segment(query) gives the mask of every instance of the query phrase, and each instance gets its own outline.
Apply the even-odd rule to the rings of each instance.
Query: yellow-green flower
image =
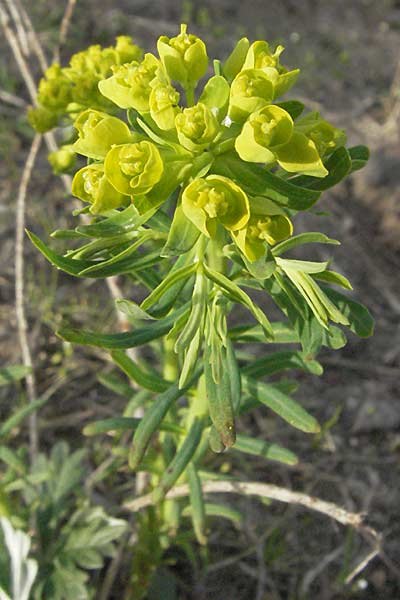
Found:
[[[205,75],[208,67],[208,58],[205,44],[201,39],[192,34],[187,34],[187,25],[181,24],[181,32],[178,36],[171,38],[162,35],[157,42],[157,49],[161,60],[167,73],[172,80],[180,82],[184,86],[189,86],[193,87],[195,83]]]
[[[98,85],[101,93],[107,98],[121,108],[125,109],[132,108],[140,112],[148,112],[151,90],[151,84],[162,68],[160,61],[151,53],[147,53],[144,57],[143,61],[139,63],[135,61],[120,66],[114,69],[114,73],[111,77],[101,80]]]
[[[321,118],[318,112],[312,112],[296,121],[296,131],[304,134],[314,142],[320,156],[322,157],[333,152],[338,147],[345,145],[346,141],[346,135],[344,131],[335,127]]]
[[[172,129],[175,124],[175,118],[179,111],[178,102],[179,104],[179,94],[175,88],[169,84],[157,80],[151,92],[149,102],[150,114],[158,127],[162,130],[166,131]]]
[[[291,139],[293,132],[293,120],[287,111],[275,105],[267,105],[257,112],[250,115],[235,143],[236,150],[242,159],[248,162],[269,163],[273,163],[276,159],[274,151],[277,147],[287,143]]]
[[[178,114],[175,119],[175,123],[180,144],[185,148],[191,151],[202,151],[213,142],[220,129],[219,123],[211,110],[204,104],[199,102],[195,106],[184,109],[182,113]]]
[[[279,214],[271,215],[260,215],[252,213],[246,226],[242,229],[231,233],[235,242],[248,260],[252,262],[261,258],[265,253],[267,243],[271,246],[293,234],[293,227],[289,218],[284,215]]]
[[[120,193],[108,182],[104,172],[104,165],[100,164],[93,164],[80,169],[75,175],[72,182],[72,194],[82,200],[91,204],[90,212],[94,214],[101,214],[115,208],[126,205],[128,198]]]
[[[164,169],[163,161],[159,151],[154,143],[144,140],[139,142],[117,146],[113,147],[106,156],[105,163],[105,173],[109,182],[121,193],[130,196],[138,196],[147,194],[161,179]]]
[[[231,180],[225,177],[216,175],[210,175],[205,178],[199,178],[194,180],[187,186],[182,195],[182,208],[185,215],[199,230],[209,237],[215,237],[218,223],[222,224],[227,230],[234,231],[242,229],[248,221],[250,214],[249,201],[244,191]]]
[[[99,111],[88,109],[79,115],[73,124],[78,131],[79,138],[72,146],[74,151],[85,156],[96,159],[103,159],[109,150],[113,145],[126,143],[136,139],[138,136],[130,131],[128,126],[121,120]]]
[[[128,36],[121,35],[116,37],[115,51],[118,57],[118,64],[123,64],[131,62],[135,60],[140,61],[142,58],[143,52],[135,43],[134,45],[132,38]]]
[[[260,109],[264,106],[272,102],[274,93],[274,87],[272,82],[262,69],[247,69],[240,72],[232,82],[231,89],[228,115],[234,121],[241,122],[245,121],[250,114]]]
[[[272,53],[267,41],[256,41],[251,44],[248,50],[243,66],[243,69],[249,69],[253,68],[258,69],[263,69],[268,67],[279,68],[279,58],[284,49],[283,45],[278,45],[274,52]]]
[[[302,133],[295,130],[293,120],[285,110],[275,105],[269,105],[250,115],[235,143],[235,148],[242,160],[249,162],[272,164],[276,162],[284,169],[289,172],[300,173],[317,177],[325,177],[328,173],[323,164],[315,144],[312,140]]]

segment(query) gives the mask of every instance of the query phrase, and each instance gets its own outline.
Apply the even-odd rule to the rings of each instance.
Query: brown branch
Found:
[[[15,303],[18,334],[22,357],[23,365],[31,369],[31,371],[26,377],[27,394],[29,403],[33,403],[36,398],[36,382],[33,367],[33,363],[27,335],[27,324],[24,306],[24,260],[23,255],[24,245],[25,213],[25,199],[31,175],[40,146],[42,138],[41,134],[36,134],[32,143],[25,165],[22,175],[18,193],[16,211],[15,273]],[[35,461],[37,454],[39,440],[37,422],[37,414],[35,412],[30,415],[29,420],[30,460],[32,465]]]
[[[315,511],[322,513],[343,524],[360,530],[367,529],[363,524],[363,514],[350,512],[342,508],[337,505],[303,493],[293,491],[270,484],[251,482],[209,481],[205,481],[202,486],[204,494],[211,493],[234,493],[244,495],[252,495],[259,496],[291,504],[298,504]],[[124,509],[135,512],[153,504],[152,494],[148,494],[124,503]],[[166,499],[172,499],[186,496],[190,493],[187,483],[174,488],[167,494]],[[372,530],[368,530],[370,534],[377,536],[379,535]]]

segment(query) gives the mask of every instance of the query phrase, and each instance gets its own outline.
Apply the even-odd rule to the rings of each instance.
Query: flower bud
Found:
[[[178,36],[171,38],[162,35],[157,42],[157,49],[161,60],[167,73],[172,80],[180,82],[184,86],[189,86],[193,87],[206,73],[208,66],[208,58],[205,45],[203,41],[195,35],[186,33],[187,25],[181,24],[181,32]]]
[[[148,112],[151,89],[151,83],[157,76],[162,67],[160,62],[152,53],[147,53],[141,63],[134,61],[115,68],[112,76],[106,79],[101,80],[98,85],[101,93],[107,98],[123,109],[132,108],[140,112]]]
[[[41,105],[46,108],[56,111],[64,111],[66,107],[71,100],[71,89],[72,85],[69,79],[64,74],[59,64],[55,63],[46,70],[44,79],[43,77],[39,84],[37,101]]]
[[[242,159],[248,162],[267,163],[271,163],[275,162],[274,148],[279,145],[286,144],[291,138],[293,131],[293,121],[289,114],[283,109],[274,105],[270,105],[264,107],[259,111],[250,115],[235,143],[236,150]]]
[[[76,163],[76,153],[68,147],[63,147],[53,152],[48,153],[48,160],[52,167],[53,173],[57,175],[70,172],[74,167]]]
[[[99,111],[88,109],[80,114],[73,124],[78,131],[79,138],[72,146],[74,151],[85,156],[96,159],[103,159],[109,150],[113,145],[126,143],[135,139],[135,135],[131,132],[126,124],[122,120]]]
[[[115,50],[118,57],[118,64],[123,64],[128,63],[134,61],[141,61],[143,53],[141,49],[135,44],[130,36],[121,35],[116,38]]]
[[[318,112],[312,112],[296,121],[296,131],[304,134],[313,141],[320,156],[323,157],[331,153],[337,148],[344,145],[346,142],[346,135],[344,131],[335,127],[321,118]]]
[[[169,84],[157,81],[151,91],[149,103],[151,117],[159,128],[165,131],[172,129],[175,124],[175,118],[179,111],[178,102],[179,104],[179,93]]]
[[[250,215],[249,201],[244,191],[232,181],[226,177],[215,175],[209,175],[209,177],[196,179],[187,186],[182,195],[182,208],[186,217],[195,224],[199,230],[209,237],[215,237],[218,223],[222,224],[227,230],[234,231],[244,228]]]
[[[72,182],[72,194],[82,200],[91,204],[90,212],[94,214],[101,214],[113,209],[126,205],[128,201],[127,197],[120,193],[108,182],[104,172],[104,165],[100,164],[93,164],[80,169],[75,175]]]
[[[251,214],[250,218],[246,226],[242,229],[238,231],[232,232],[232,237],[237,245],[249,261],[253,262],[263,257],[266,250],[266,243],[272,245],[289,237],[293,232],[293,227],[291,222],[287,216],[279,214],[269,215],[263,215]]]
[[[175,123],[180,144],[185,148],[194,152],[203,150],[213,142],[220,128],[219,123],[211,110],[201,102],[192,107],[184,109],[182,113],[178,114],[175,119]]]
[[[248,50],[243,66],[243,69],[263,69],[269,67],[277,68],[279,71],[279,58],[284,49],[283,45],[278,45],[274,53],[271,52],[269,45],[266,41],[254,41],[251,45]]]
[[[154,143],[144,140],[139,142],[115,146],[108,152],[105,161],[105,173],[109,182],[121,193],[130,196],[138,196],[147,194],[160,180],[164,170],[164,166],[160,153]]]
[[[59,118],[59,114],[58,113],[48,109],[41,106],[39,107],[29,107],[27,113],[28,120],[32,127],[39,133],[44,133],[48,131],[57,126]]]

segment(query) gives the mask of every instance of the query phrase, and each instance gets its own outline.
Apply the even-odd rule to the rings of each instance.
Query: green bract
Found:
[[[150,115],[158,127],[162,130],[169,130],[173,128],[175,123],[175,117],[179,112],[178,104],[180,95],[174,87],[167,83],[161,81],[157,81],[152,88],[149,99]]]
[[[202,151],[213,142],[220,129],[219,123],[211,110],[206,105],[199,102],[199,103],[192,107],[184,109],[182,113],[178,114],[175,119],[175,123],[179,141],[183,147],[191,151]]]
[[[123,194],[130,196],[139,196],[147,194],[160,180],[163,174],[164,168],[163,162],[160,153],[155,144],[146,140],[137,143],[125,144],[113,147],[108,153],[105,159],[104,167],[106,176],[108,180],[116,190]]]
[[[147,53],[141,63],[134,62],[115,68],[112,76],[99,82],[99,89],[102,94],[118,106],[125,109],[130,108],[136,109],[140,112],[145,112],[149,111],[149,105],[151,90],[151,84],[156,77],[161,68],[161,63],[153,54]]]
[[[200,79],[205,75],[208,65],[208,60],[206,47],[203,41],[195,35],[187,34],[187,26],[183,24],[181,27],[181,32],[178,36],[171,38],[162,35],[157,42],[157,49],[161,60],[169,76],[172,80],[177,81],[183,85],[192,87]]]
[[[91,203],[90,212],[94,214],[101,214],[110,210],[116,208],[126,205],[127,201],[126,197],[111,186],[104,174],[104,166],[100,164],[93,164],[80,169],[75,175],[72,182],[72,194],[82,200]]]
[[[80,114],[73,125],[78,130],[79,138],[72,147],[76,152],[90,158],[99,159],[103,159],[111,147],[116,144],[126,143],[137,137],[132,133],[124,122],[117,118],[101,112],[89,109]]]
[[[250,218],[246,226],[238,231],[233,232],[233,239],[248,260],[253,261],[257,260],[264,256],[266,251],[266,243],[272,246],[277,243],[291,236],[293,232],[293,227],[289,218],[284,215],[258,215],[252,213]]]
[[[195,179],[182,193],[182,206],[185,216],[203,233],[208,237],[215,237],[218,223],[222,224],[227,230],[234,231],[244,228],[250,215],[249,201],[244,191],[230,179],[222,176],[212,175],[207,177]]]
[[[274,88],[273,83],[266,73],[260,69],[247,69],[238,73],[233,81],[231,87],[229,110],[228,114],[231,119],[235,121],[242,122],[252,113],[258,110],[273,100],[274,92]]]
[[[284,49],[282,45],[278,46],[272,54],[269,44],[265,41],[259,41],[252,43],[247,52],[245,60],[242,69],[262,69],[271,67],[279,69],[279,58]]]
[[[289,142],[292,136],[294,126],[293,121],[289,114],[283,109],[274,105],[269,105],[254,113],[250,116],[244,125],[242,131],[236,140],[235,145],[236,150],[242,159],[249,162],[258,162],[271,163],[275,162],[279,147]]]
[[[346,135],[344,131],[336,128],[326,121],[321,118],[318,112],[312,112],[307,115],[299,119],[296,124],[296,130],[304,134],[313,141],[321,157],[332,153],[338,147],[345,145],[346,141]]]

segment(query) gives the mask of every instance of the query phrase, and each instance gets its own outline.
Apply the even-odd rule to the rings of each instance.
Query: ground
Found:
[[[66,43],[62,49],[62,60],[91,43],[110,44],[116,34],[132,34],[139,45],[151,51],[159,34],[174,34],[181,19],[191,23],[194,31],[206,39],[211,56],[224,58],[240,35],[286,45],[285,63],[303,69],[295,96],[348,132],[350,142],[370,145],[372,156],[369,166],[325,196],[318,208],[330,212],[330,218],[310,215],[295,224],[297,232],[315,222],[318,229],[342,241],[342,247],[334,249],[334,267],[352,280],[355,296],[368,306],[376,321],[375,335],[366,341],[352,338],[344,350],[322,354],[323,377],[302,376],[298,398],[322,422],[335,421],[323,437],[315,440],[290,430],[285,424],[259,410],[239,425],[243,430],[262,435],[296,451],[301,459],[299,466],[289,468],[263,462],[234,459],[229,467],[245,478],[270,482],[319,496],[368,515],[368,522],[383,534],[384,559],[375,558],[349,586],[342,585],[345,578],[368,552],[368,545],[349,530],[304,509],[273,504],[267,507],[248,500],[236,501],[246,516],[244,530],[218,524],[210,539],[210,558],[213,565],[204,576],[190,571],[185,557],[179,557],[175,569],[182,581],[184,598],[203,599],[339,600],[343,598],[391,600],[400,597],[399,489],[400,415],[399,403],[400,323],[400,282],[398,275],[400,253],[399,136],[400,94],[400,3],[395,0],[312,0],[275,2],[224,0],[197,2],[89,1],[77,4]],[[107,321],[112,328],[113,312],[104,284],[79,281],[55,273],[27,242],[25,256],[29,333],[40,393],[59,381],[60,388],[40,417],[42,445],[49,448],[60,436],[74,445],[82,444],[81,428],[86,419],[118,410],[118,398],[110,398],[96,381],[95,370],[105,357],[84,349],[71,350],[52,334],[63,320],[87,325]],[[16,189],[32,135],[21,107],[0,101],[0,195],[2,259],[0,266],[0,363],[9,364],[21,361],[15,333],[13,257]],[[72,223],[60,181],[51,174],[43,146],[30,183],[26,217],[29,228],[43,235]],[[49,57],[54,46],[65,3],[43,1],[24,3]],[[1,37],[0,88],[28,101],[28,94],[5,39]],[[0,417],[4,417],[17,397],[0,396]],[[327,257],[324,248],[314,255],[316,261]],[[68,384],[60,379],[69,372]]]

